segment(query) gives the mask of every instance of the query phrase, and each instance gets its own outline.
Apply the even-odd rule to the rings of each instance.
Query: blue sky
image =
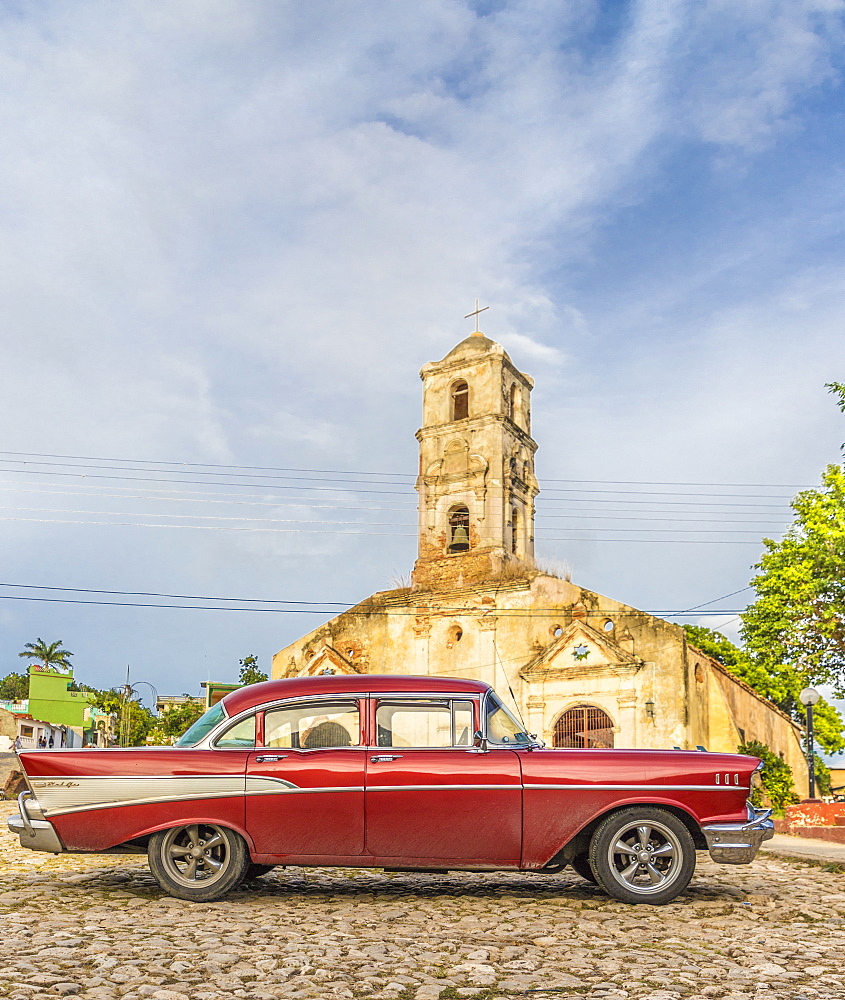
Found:
[[[6,584],[316,603],[315,614],[112,607],[8,599],[14,597],[142,601],[137,598],[0,587],[0,668],[18,669],[17,651],[37,636],[64,639],[84,680],[103,686],[121,681],[126,668],[170,694],[196,690],[200,680],[234,678],[239,657],[256,652],[261,661],[327,616],[327,601],[353,602],[409,573],[415,555],[413,478],[420,407],[419,367],[443,356],[472,329],[464,319],[476,296],[490,306],[482,325],[535,380],[533,432],[539,444],[538,554],[590,588],[648,610],[688,609],[746,586],[764,534],[776,535],[788,518],[788,497],[838,457],[844,423],[823,383],[843,379],[843,4],[839,2],[525,2],[307,3],[182,0],[166,4],[93,2],[0,4],[0,80],[4,149],[0,162],[1,448],[0,552]],[[729,622],[748,594],[715,605]],[[338,469],[340,475],[283,472]]]

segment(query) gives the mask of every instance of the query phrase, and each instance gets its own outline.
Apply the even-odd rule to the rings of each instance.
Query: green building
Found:
[[[88,706],[87,693],[70,689],[73,684],[73,675],[71,670],[63,671],[34,664],[29,667],[29,690],[28,711],[32,718],[57,725],[63,725],[82,728],[84,722],[83,718],[85,710]]]

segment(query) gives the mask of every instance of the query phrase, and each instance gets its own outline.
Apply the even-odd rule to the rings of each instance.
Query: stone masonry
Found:
[[[459,997],[554,1000],[672,1000],[710,998],[729,1000],[843,1000],[845,988],[841,957],[845,941],[845,899],[842,874],[763,855],[752,865],[732,868],[702,860],[687,892],[664,908],[616,903],[567,870],[555,877],[520,874],[395,874],[352,869],[282,870],[248,884],[218,903],[194,905],[161,894],[142,858],[88,855],[49,856],[26,852],[5,830],[0,836],[0,919],[3,928],[0,996],[16,1000],[52,1000],[59,995],[96,1000],[272,1000],[334,998],[385,1000],[436,1000]]]

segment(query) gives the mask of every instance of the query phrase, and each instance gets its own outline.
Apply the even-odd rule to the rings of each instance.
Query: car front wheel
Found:
[[[626,902],[660,904],[667,903],[679,895],[688,885],[695,867],[695,846],[689,830],[674,814],[659,808],[630,807],[611,814],[598,827],[592,837],[589,854],[590,865],[598,883],[609,895]]]
[[[158,832],[150,838],[148,855],[151,872],[163,890],[174,897],[199,902],[218,900],[242,881],[249,864],[249,856],[246,845],[240,835],[225,827],[208,824],[191,824]]]

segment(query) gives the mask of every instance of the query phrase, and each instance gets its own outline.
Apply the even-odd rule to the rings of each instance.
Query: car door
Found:
[[[334,859],[355,858],[364,853],[364,788],[366,751],[361,744],[361,713],[359,699],[338,697],[282,705],[264,711],[263,736],[247,761],[245,818],[246,828],[253,839],[256,854],[278,858],[315,858]]]
[[[366,851],[374,857],[404,863],[431,863],[503,866],[520,864],[522,811],[521,769],[518,754],[509,749],[480,750],[472,746],[472,735],[479,724],[476,700],[438,695],[413,697],[386,696],[377,700],[371,718],[377,746],[368,752],[366,790]]]

